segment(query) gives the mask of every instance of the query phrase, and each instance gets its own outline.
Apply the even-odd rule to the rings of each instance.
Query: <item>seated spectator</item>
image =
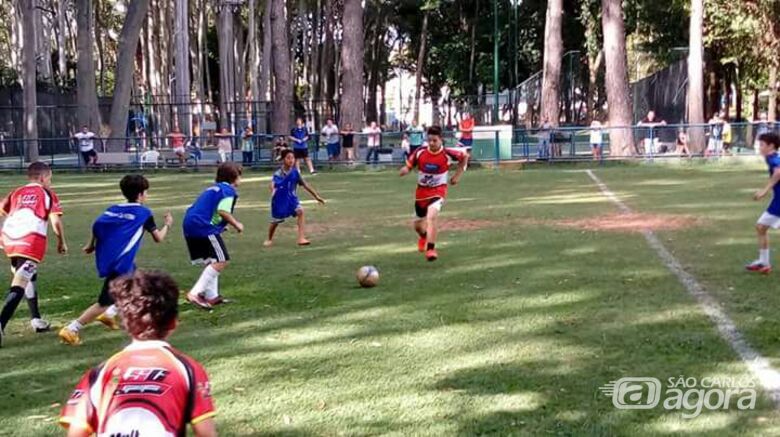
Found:
[[[185,146],[185,136],[180,130],[178,126],[174,126],[173,130],[168,136],[169,140],[169,144],[175,154],[179,160],[181,167],[185,167],[187,154]]]
[[[275,161],[280,161],[283,151],[289,149],[288,145],[284,136],[278,136],[274,141],[273,145],[272,158]]]
[[[154,168],[158,168],[160,156],[160,152],[153,148],[150,148],[142,153],[140,157],[140,168],[144,168],[144,164],[154,164]]]

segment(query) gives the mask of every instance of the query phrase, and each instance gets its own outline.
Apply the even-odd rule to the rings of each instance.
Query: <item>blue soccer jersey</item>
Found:
[[[296,127],[291,130],[291,136],[297,140],[293,142],[293,149],[304,149],[309,148],[307,144],[304,140],[308,135],[308,131],[306,127]]]
[[[286,173],[281,169],[277,170],[273,176],[273,182],[275,190],[271,202],[271,211],[273,219],[283,219],[294,216],[300,205],[296,192],[298,185],[302,184],[302,177],[299,171],[294,166],[290,171]]]
[[[107,277],[113,275],[125,275],[131,273],[135,270],[134,261],[137,253],[140,248],[144,231],[152,232],[157,229],[150,209],[138,203],[112,205],[101,215],[95,221],[92,228],[93,235],[96,241],[95,253],[96,265],[100,277]]]
[[[780,184],[776,184],[773,188],[773,198],[767,209],[767,212],[775,216],[780,216]],[[773,153],[765,158],[768,166],[769,175],[771,177],[777,168],[780,168],[780,157],[777,153]]]
[[[205,190],[187,210],[183,222],[183,231],[185,237],[206,237],[213,235],[221,234],[225,229],[228,224],[219,216],[219,211],[226,211],[232,214],[236,203],[238,199],[238,193],[232,185],[224,182],[214,184]]]

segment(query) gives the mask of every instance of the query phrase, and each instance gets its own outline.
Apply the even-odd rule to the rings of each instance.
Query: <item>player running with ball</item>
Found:
[[[769,251],[768,229],[780,229],[780,157],[777,152],[780,147],[780,137],[773,133],[766,133],[759,136],[759,151],[767,163],[770,177],[766,186],[754,194],[754,200],[759,200],[763,198],[771,191],[773,192],[773,199],[765,212],[761,215],[756,224],[756,228],[759,245],[759,259],[746,266],[746,270],[767,274],[771,272],[771,265]]]
[[[435,261],[438,257],[435,246],[438,230],[437,222],[439,213],[446,199],[448,184],[448,175],[451,159],[458,162],[458,167],[450,182],[455,186],[466,169],[468,161],[468,155],[462,151],[444,147],[441,127],[432,125],[427,132],[427,147],[421,147],[408,157],[406,164],[400,171],[400,176],[406,176],[415,166],[418,170],[418,184],[415,196],[415,205],[416,219],[414,223],[414,229],[419,234],[418,247],[419,252],[425,252],[425,256],[428,261]]]

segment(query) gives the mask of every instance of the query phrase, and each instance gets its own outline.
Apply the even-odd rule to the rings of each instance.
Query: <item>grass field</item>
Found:
[[[202,362],[210,373],[219,414],[218,427],[223,435],[657,435],[662,434],[771,435],[780,433],[780,419],[764,393],[752,411],[704,411],[697,419],[682,419],[680,412],[661,409],[620,411],[597,388],[624,376],[679,377],[748,377],[746,367],[720,337],[707,317],[637,232],[599,227],[617,209],[580,168],[548,167],[525,170],[471,170],[451,192],[444,214],[439,262],[427,263],[416,251],[414,236],[409,228],[414,180],[397,178],[394,172],[325,173],[310,180],[330,202],[324,208],[307,201],[313,247],[295,248],[293,224],[280,228],[275,248],[262,249],[267,223],[267,173],[247,174],[236,214],[248,229],[243,235],[230,234],[225,238],[234,261],[219,281],[223,293],[237,301],[210,314],[183,305],[180,326],[170,342]],[[636,212],[676,226],[656,231],[665,245],[723,306],[752,345],[780,368],[780,286],[776,273],[767,277],[743,273],[742,265],[756,257],[753,224],[765,205],[750,200],[750,195],[767,177],[761,165],[719,163],[597,168],[594,172]],[[6,348],[0,349],[0,435],[60,435],[54,416],[81,374],[127,343],[125,335],[95,326],[84,329],[82,347],[59,345],[55,335],[34,335],[28,328],[24,303],[7,330]],[[58,327],[77,316],[96,297],[100,284],[91,259],[77,251],[87,239],[91,221],[110,203],[119,201],[118,174],[108,175],[55,175],[54,187],[62,199],[71,254],[61,258],[52,251],[40,270],[43,313]],[[177,220],[172,238],[158,246],[148,239],[139,256],[139,267],[169,270],[186,290],[200,272],[189,265],[179,225],[184,210],[211,178],[203,174],[151,174],[151,207],[160,216],[169,208]],[[380,287],[366,291],[355,286],[354,271],[363,264],[375,264],[382,274]],[[24,181],[19,176],[2,175],[0,192]]]

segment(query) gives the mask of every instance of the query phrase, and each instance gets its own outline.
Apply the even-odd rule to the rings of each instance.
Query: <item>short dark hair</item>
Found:
[[[231,184],[237,180],[242,174],[243,169],[241,165],[233,162],[226,162],[219,165],[216,176],[216,183],[225,182]]]
[[[758,139],[762,142],[766,143],[773,147],[776,150],[780,149],[780,137],[777,133],[769,132],[760,135]]]
[[[110,291],[121,314],[125,328],[132,337],[141,340],[157,340],[166,338],[170,332],[178,315],[179,288],[176,282],[167,274],[163,272],[138,270],[134,274],[116,279],[110,283]]]
[[[31,163],[28,167],[27,174],[29,179],[37,179],[52,172],[50,166],[44,162],[39,161]]]
[[[139,196],[149,189],[149,182],[143,175],[137,174],[128,174],[122,178],[119,185],[123,195],[130,202],[136,202]]]
[[[436,125],[432,125],[427,129],[427,133],[428,135],[432,135],[442,137],[442,129],[440,126]]]
[[[293,151],[289,149],[285,149],[280,151],[280,159],[284,160],[285,159],[287,155],[293,154]]]

